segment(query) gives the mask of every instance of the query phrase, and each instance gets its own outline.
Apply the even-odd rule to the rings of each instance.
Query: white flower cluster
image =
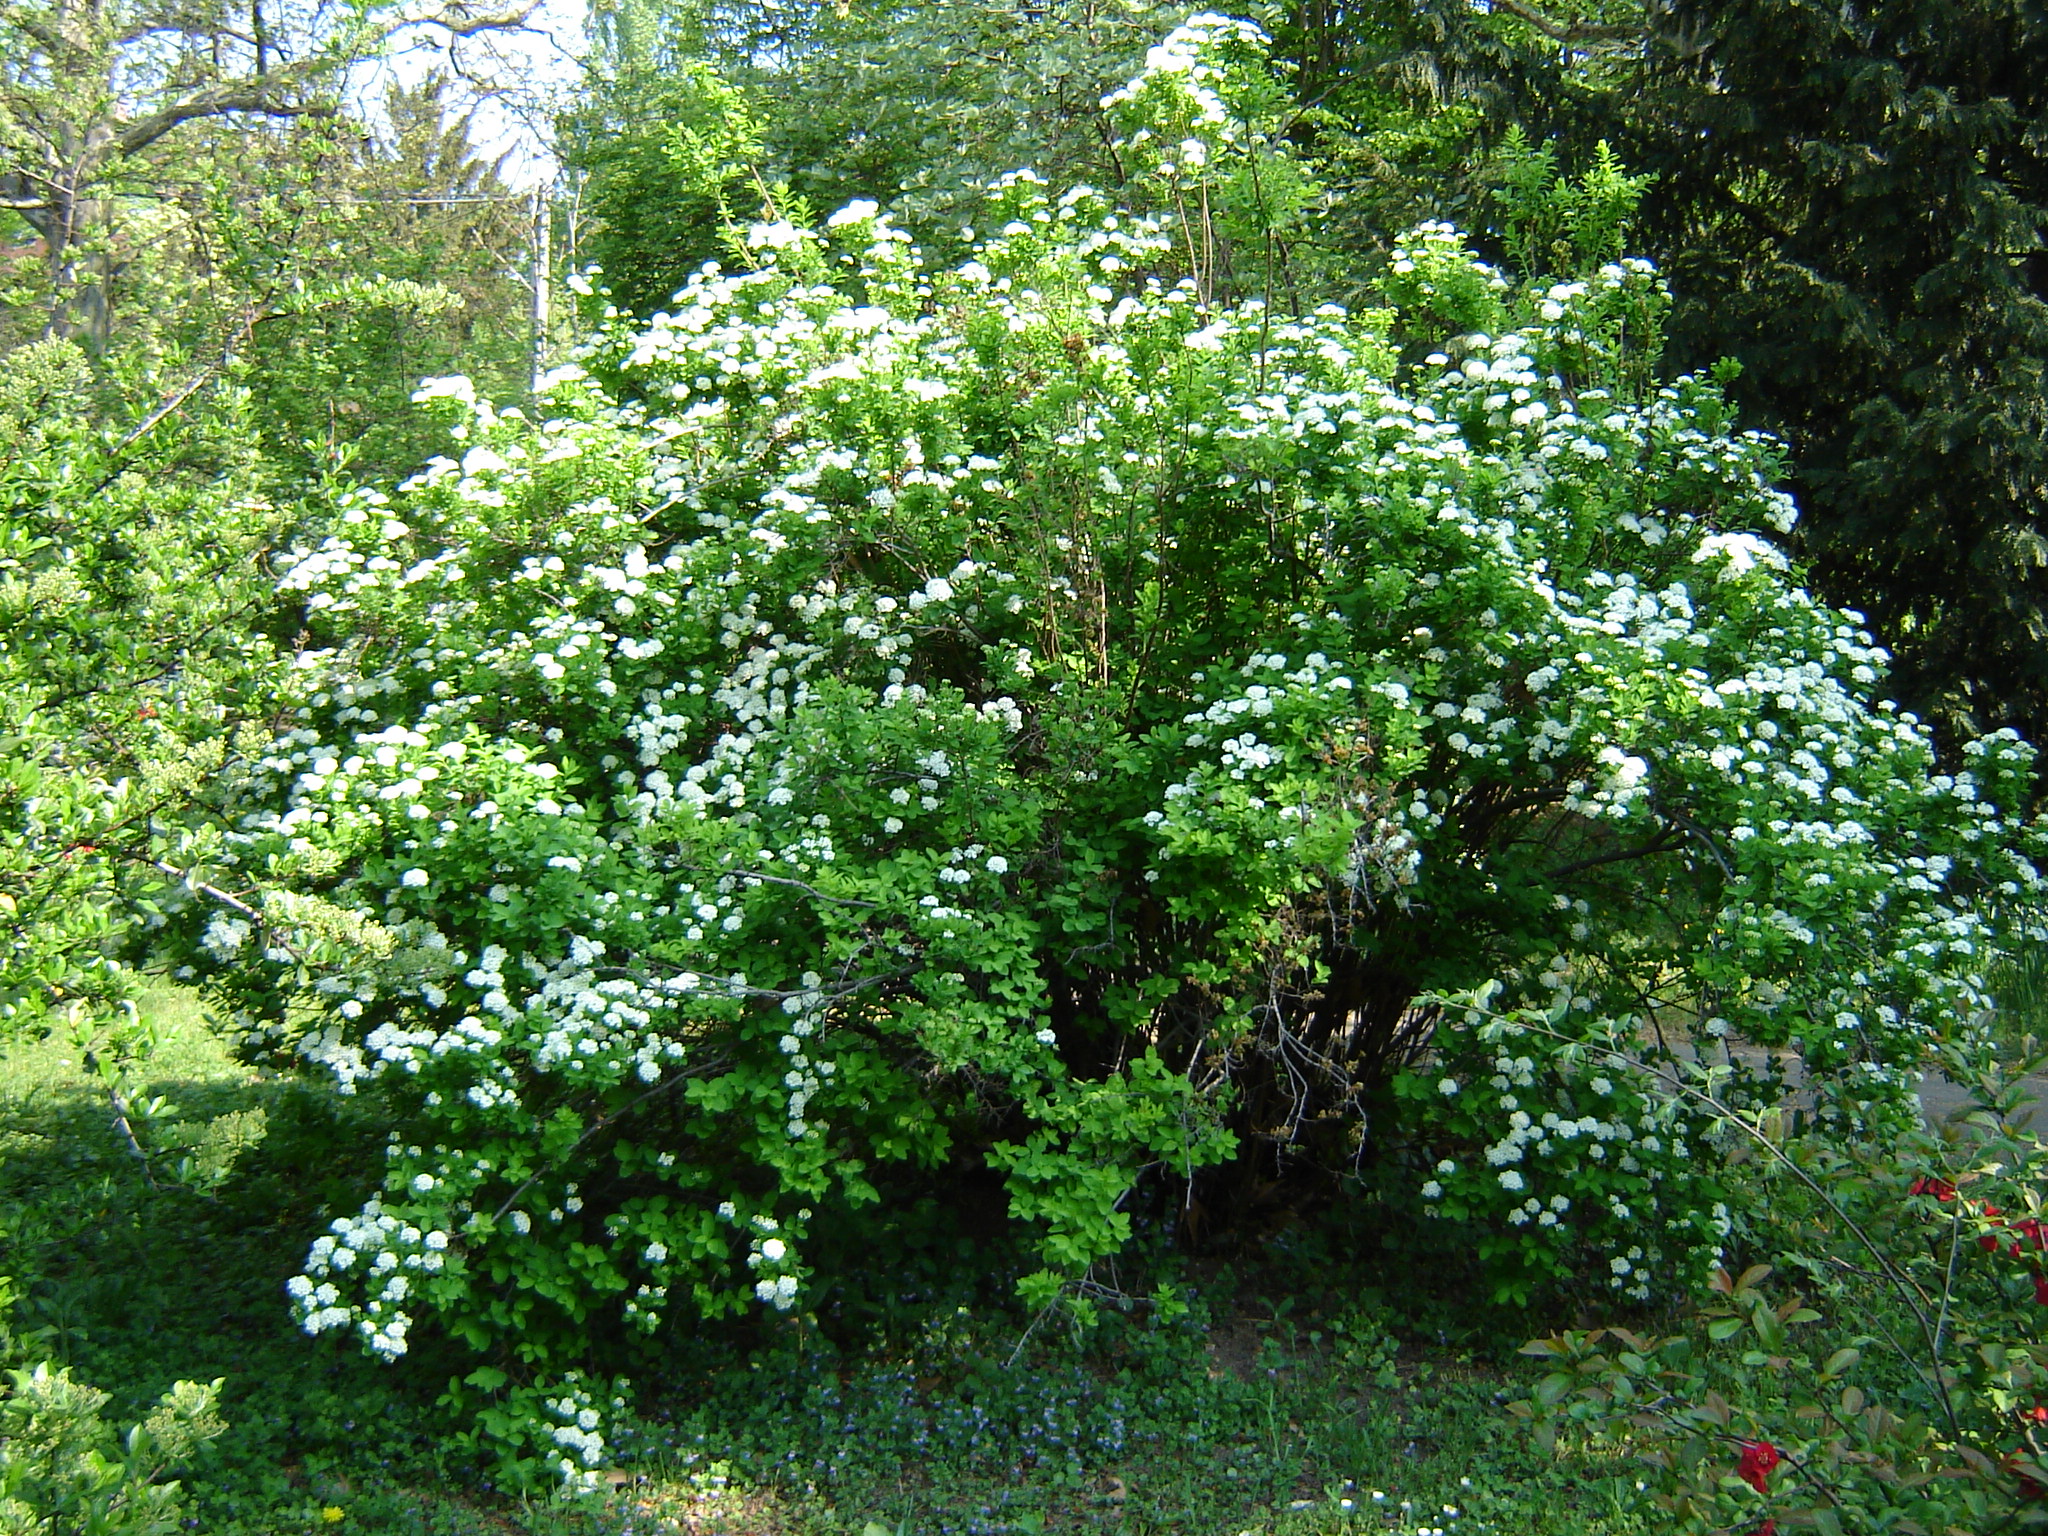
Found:
[[[391,1360],[405,1353],[412,1319],[403,1306],[419,1276],[440,1273],[448,1256],[450,1233],[437,1229],[423,1231],[388,1211],[379,1200],[372,1199],[357,1217],[335,1219],[328,1234],[316,1240],[308,1255],[306,1270],[286,1284],[303,1329],[314,1335],[336,1327],[354,1327],[372,1353]],[[344,1301],[339,1280],[348,1280],[362,1300]]]
[[[757,1299],[779,1311],[788,1311],[794,1306],[800,1289],[796,1254],[779,1222],[773,1217],[757,1213],[748,1223],[751,1249],[746,1264],[757,1276],[753,1288]]]
[[[203,947],[221,961],[229,961],[247,940],[252,932],[251,924],[244,919],[217,912],[211,917],[201,941]]]
[[[1206,164],[1211,139],[1229,143],[1242,133],[1242,119],[1229,100],[1243,76],[1227,62],[1230,55],[1247,53],[1263,57],[1268,41],[1263,31],[1248,21],[1211,12],[1195,13],[1147,52],[1140,72],[1132,81],[1103,98],[1101,106],[1116,118],[1134,124],[1133,137],[1150,137],[1162,123],[1180,123],[1191,136],[1179,141],[1178,154],[1184,164],[1196,167]]]
[[[591,1493],[603,1486],[602,1471],[608,1448],[602,1429],[608,1408],[615,1412],[625,1407],[625,1399],[615,1392],[609,1404],[601,1404],[580,1373],[570,1372],[563,1377],[554,1396],[547,1395],[549,1388],[541,1388],[545,1438],[552,1449],[552,1463],[568,1492]]]

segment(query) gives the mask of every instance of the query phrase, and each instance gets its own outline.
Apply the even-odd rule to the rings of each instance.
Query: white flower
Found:
[[[425,870],[418,868],[411,868],[402,874],[400,882],[402,886],[409,888],[424,888],[429,884],[430,878]]]
[[[1000,875],[1007,873],[1010,867],[1008,860],[1003,855],[992,855],[986,861],[986,868],[993,874]]]
[[[799,244],[804,238],[803,232],[787,221],[783,220],[770,223],[755,223],[749,226],[745,238],[746,243],[750,249],[780,249]]]
[[[1517,1170],[1509,1169],[1499,1173],[1498,1180],[1501,1187],[1505,1190],[1512,1192],[1521,1190],[1524,1186],[1523,1176]]]
[[[780,1238],[770,1238],[761,1245],[761,1253],[768,1262],[780,1263],[787,1255],[787,1247]]]
[[[665,1262],[668,1256],[669,1251],[665,1245],[659,1241],[650,1241],[643,1251],[643,1260],[650,1264],[657,1265]]]
[[[1037,1031],[1034,1038],[1041,1044],[1049,1046],[1056,1044],[1057,1037],[1054,1031],[1048,1027]]]
[[[1455,1078],[1445,1077],[1438,1083],[1438,1090],[1440,1094],[1446,1097],[1454,1096],[1460,1092],[1461,1086]]]

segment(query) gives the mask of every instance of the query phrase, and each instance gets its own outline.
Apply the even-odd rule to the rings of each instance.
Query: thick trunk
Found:
[[[110,340],[113,316],[108,284],[113,272],[110,252],[105,248],[111,237],[111,199],[80,196],[68,191],[52,198],[45,234],[47,275],[50,285],[50,316],[45,335],[76,341],[96,353],[104,351]]]
[[[27,214],[46,242],[46,270],[51,288],[47,335],[76,341],[98,354],[110,344],[113,321],[111,282],[116,272],[112,249],[115,203],[111,197],[90,191],[103,174],[115,148],[116,124],[105,120],[88,127],[75,142],[65,145],[67,163],[50,166],[43,176],[44,208]]]

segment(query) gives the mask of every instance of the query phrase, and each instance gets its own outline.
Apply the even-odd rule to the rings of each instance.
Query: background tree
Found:
[[[1959,730],[2017,723],[2038,737],[2048,721],[2048,258],[2042,253],[2048,189],[2048,18],[2023,0],[1869,0],[1846,6],[1795,0],[1678,0],[1668,17],[1692,47],[1662,37],[1648,57],[1655,89],[1636,110],[1632,153],[1659,181],[1646,206],[1649,236],[1677,292],[1674,363],[1691,366],[1728,354],[1744,364],[1737,396],[1754,418],[1791,441],[1793,476],[1805,510],[1798,543],[1826,591],[1866,606],[1897,651],[1902,692]]]
[[[1295,64],[1293,80],[1301,111],[1292,139],[1315,163],[1331,195],[1330,215],[1315,231],[1330,289],[1347,297],[1359,295],[1383,267],[1392,241],[1425,220],[1452,220],[1487,242],[1495,220],[1491,194],[1503,178],[1497,152],[1511,134],[1560,147],[1568,164],[1590,163],[1590,152],[1612,119],[1599,85],[1612,53],[1641,32],[1600,19],[1601,8],[1584,6],[1555,18],[1531,8],[1479,7],[1457,0],[1315,0],[1290,6],[1275,33],[1276,50]]]
[[[379,123],[318,163],[306,193],[305,218],[266,254],[278,292],[242,350],[239,364],[276,457],[298,474],[345,459],[367,473],[403,474],[439,449],[438,429],[410,400],[422,378],[461,372],[494,398],[510,401],[526,393],[531,357],[532,196],[505,183],[500,161],[482,160],[473,142],[474,111],[453,111],[449,78],[433,74],[415,86],[391,85],[383,100]],[[244,273],[244,286],[266,282],[266,273]]]
[[[595,223],[584,249],[610,276],[616,297],[638,313],[651,313],[700,262],[722,254],[722,224],[836,208],[858,197],[873,200],[942,249],[965,248],[959,230],[974,223],[997,176],[1027,166],[1059,185],[1081,182],[1117,189],[1128,179],[1102,99],[1125,81],[1186,8],[1135,0],[938,0],[899,7],[832,4],[641,6],[600,11],[594,34],[598,57],[586,103],[565,122],[565,158],[587,176],[586,205]]]
[[[462,0],[414,5],[274,7],[252,0],[246,11],[139,0],[10,0],[0,8],[0,201],[27,222],[38,240],[51,334],[77,335],[99,350],[111,339],[114,285],[120,274],[117,219],[123,200],[147,194],[172,146],[190,137],[194,125],[252,117],[275,120],[332,114],[344,71],[410,32],[429,30],[451,40],[521,25],[533,5],[488,10]]]

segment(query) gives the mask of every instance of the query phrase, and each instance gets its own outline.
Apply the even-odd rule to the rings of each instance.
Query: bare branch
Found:
[[[404,32],[425,26],[459,38],[523,28],[537,9],[538,0],[531,0],[507,10],[473,11],[466,0],[456,0],[422,11],[408,8],[357,39],[350,46],[251,76],[197,87],[130,124],[111,141],[113,151],[132,156],[188,121],[237,113],[253,113],[278,117],[332,114],[332,104],[299,102],[294,96],[318,80],[338,74],[346,62],[376,54]]]
[[[774,884],[798,889],[818,900],[865,909],[875,909],[878,903],[847,897],[834,896],[802,881],[741,868],[730,872],[737,877],[744,880]]]
[[[1641,41],[1644,33],[1638,28],[1577,22],[1560,22],[1546,15],[1528,0],[1488,0],[1492,9],[1519,18],[1551,40],[1570,46],[1593,44],[1615,45]]]
[[[277,117],[331,115],[335,109],[328,103],[295,103],[280,99],[272,93],[280,89],[280,84],[236,82],[192,91],[174,103],[135,122],[113,140],[113,148],[122,155],[133,155],[188,121],[234,113],[253,113]]]

